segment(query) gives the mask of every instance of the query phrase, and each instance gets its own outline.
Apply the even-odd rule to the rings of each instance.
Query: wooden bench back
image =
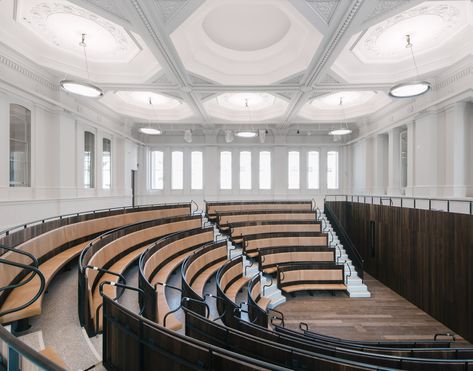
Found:
[[[222,275],[220,275],[220,279],[219,281],[221,289],[222,289],[225,293],[228,288],[233,280],[237,277],[241,277],[243,274],[243,265],[241,261],[240,263],[233,265],[228,269],[224,271]]]
[[[213,230],[202,230],[200,233],[178,239],[162,246],[147,259],[143,268],[144,276],[150,281],[155,271],[165,263],[169,258],[184,252],[190,247],[201,245],[213,241],[214,235]]]
[[[230,224],[231,232],[231,236],[235,238],[239,236],[246,235],[264,233],[289,232],[321,232],[321,225],[317,223],[310,223],[298,224],[294,223],[288,224],[284,224],[284,221],[279,224],[263,224],[244,226],[233,228]]]
[[[271,254],[265,254],[263,257],[263,262],[261,267],[260,265],[260,269],[264,269],[266,267],[284,263],[299,262],[334,262],[334,251],[295,251],[293,252],[287,252]]]
[[[289,286],[295,284],[328,283],[344,283],[344,266],[332,263],[294,263],[292,264],[288,264],[278,265],[277,273],[278,287]]]
[[[251,288],[250,296],[256,304],[258,298],[261,294],[261,290],[262,290],[261,286],[261,282],[259,279]]]
[[[101,232],[120,227],[125,225],[153,219],[162,218],[170,216],[189,215],[191,209],[181,205],[175,208],[157,209],[116,215],[89,220],[60,227],[42,234],[24,242],[16,247],[17,249],[28,252],[32,254],[41,261],[53,255],[61,249],[69,248],[68,244],[81,239],[96,235]],[[11,282],[22,272],[23,269],[5,265],[0,265],[0,287],[8,285]],[[25,256],[10,252],[6,252],[2,258],[25,264],[30,264],[30,259]]]
[[[226,215],[222,215],[218,217],[218,224],[221,226],[225,226],[229,224],[242,222],[257,221],[267,221],[276,220],[281,221],[290,220],[309,220],[316,221],[315,212],[281,212],[283,213],[278,212],[276,213],[256,213],[242,214]]]
[[[216,262],[226,258],[228,253],[227,247],[228,246],[224,245],[208,251],[204,254],[199,256],[193,261],[188,265],[185,274],[185,278],[189,285],[192,285],[192,283],[198,275],[205,267],[210,265],[214,262]]]
[[[151,242],[169,234],[190,229],[201,227],[201,219],[191,219],[189,220],[185,220],[167,223],[144,229],[131,233],[125,235],[109,243],[96,252],[89,261],[88,265],[104,268],[107,264],[134,247],[147,242],[151,243]],[[89,289],[93,289],[98,273],[97,271],[88,269],[86,273]]]
[[[275,247],[292,246],[327,246],[328,242],[328,238],[326,235],[312,236],[284,236],[278,237],[269,235],[265,238],[263,234],[260,239],[249,239],[251,240],[244,239],[244,248],[246,252],[253,251],[259,249]]]
[[[245,201],[241,202],[237,202],[231,203],[226,202],[218,203],[207,203],[206,208],[208,216],[214,216],[217,212],[240,211],[272,210],[290,210],[295,209],[308,210],[312,210],[312,201],[269,201],[265,202],[259,201]]]

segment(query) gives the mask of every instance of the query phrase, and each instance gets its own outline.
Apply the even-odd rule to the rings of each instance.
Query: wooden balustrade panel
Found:
[[[469,215],[425,210],[339,201],[327,202],[341,223],[365,260],[364,268],[368,273],[471,342],[473,340],[473,216]]]

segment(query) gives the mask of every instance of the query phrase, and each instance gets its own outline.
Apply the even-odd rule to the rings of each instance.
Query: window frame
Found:
[[[112,178],[113,170],[112,145],[112,139],[107,137],[102,137],[102,185],[102,189],[107,190],[113,189],[112,188],[113,180]],[[106,188],[105,181],[105,168],[104,170],[105,164],[105,153],[109,153],[109,186],[107,187]],[[109,152],[105,152],[105,142],[107,141],[109,142],[110,150]]]

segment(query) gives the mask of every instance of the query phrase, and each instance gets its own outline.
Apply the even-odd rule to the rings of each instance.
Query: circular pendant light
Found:
[[[98,87],[87,82],[82,81],[70,80],[65,79],[59,82],[62,89],[69,93],[82,96],[84,97],[95,98],[103,96],[103,91]],[[87,75],[89,80],[90,80],[86,50],[85,38],[87,34],[83,33],[81,42],[79,44],[83,49]]]
[[[246,138],[252,138],[257,136],[257,133],[253,131],[240,131],[235,134],[239,137]]]
[[[73,94],[80,95],[86,97],[96,98],[104,95],[103,94],[102,90],[94,85],[83,82],[71,80],[61,80],[60,83],[61,88],[66,91]]]
[[[352,133],[352,130],[348,129],[346,129],[340,128],[342,129],[335,129],[330,131],[329,134],[330,135],[346,135]]]
[[[161,130],[154,128],[147,127],[143,127],[139,129],[140,132],[144,134],[151,135],[158,135],[162,134]]]
[[[421,95],[425,93],[431,89],[431,84],[426,81],[412,81],[414,82],[409,82],[398,84],[394,86],[390,89],[389,95],[396,98],[406,98],[415,97]]]
[[[414,81],[409,81],[395,85],[390,89],[389,94],[391,97],[398,98],[410,98],[414,97],[419,96],[426,93],[431,89],[431,85],[428,81],[424,81],[420,80],[419,70],[416,62],[413,50],[413,45],[411,42],[411,37],[409,34],[405,36],[407,41],[406,48],[410,48],[412,58],[416,71],[418,80]]]

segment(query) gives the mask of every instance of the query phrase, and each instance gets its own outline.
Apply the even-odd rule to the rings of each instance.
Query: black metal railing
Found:
[[[336,233],[343,246],[354,266],[358,274],[363,282],[364,264],[364,260],[352,241],[351,240],[343,226],[330,207],[326,202],[324,208],[325,214],[330,221],[333,229]]]

